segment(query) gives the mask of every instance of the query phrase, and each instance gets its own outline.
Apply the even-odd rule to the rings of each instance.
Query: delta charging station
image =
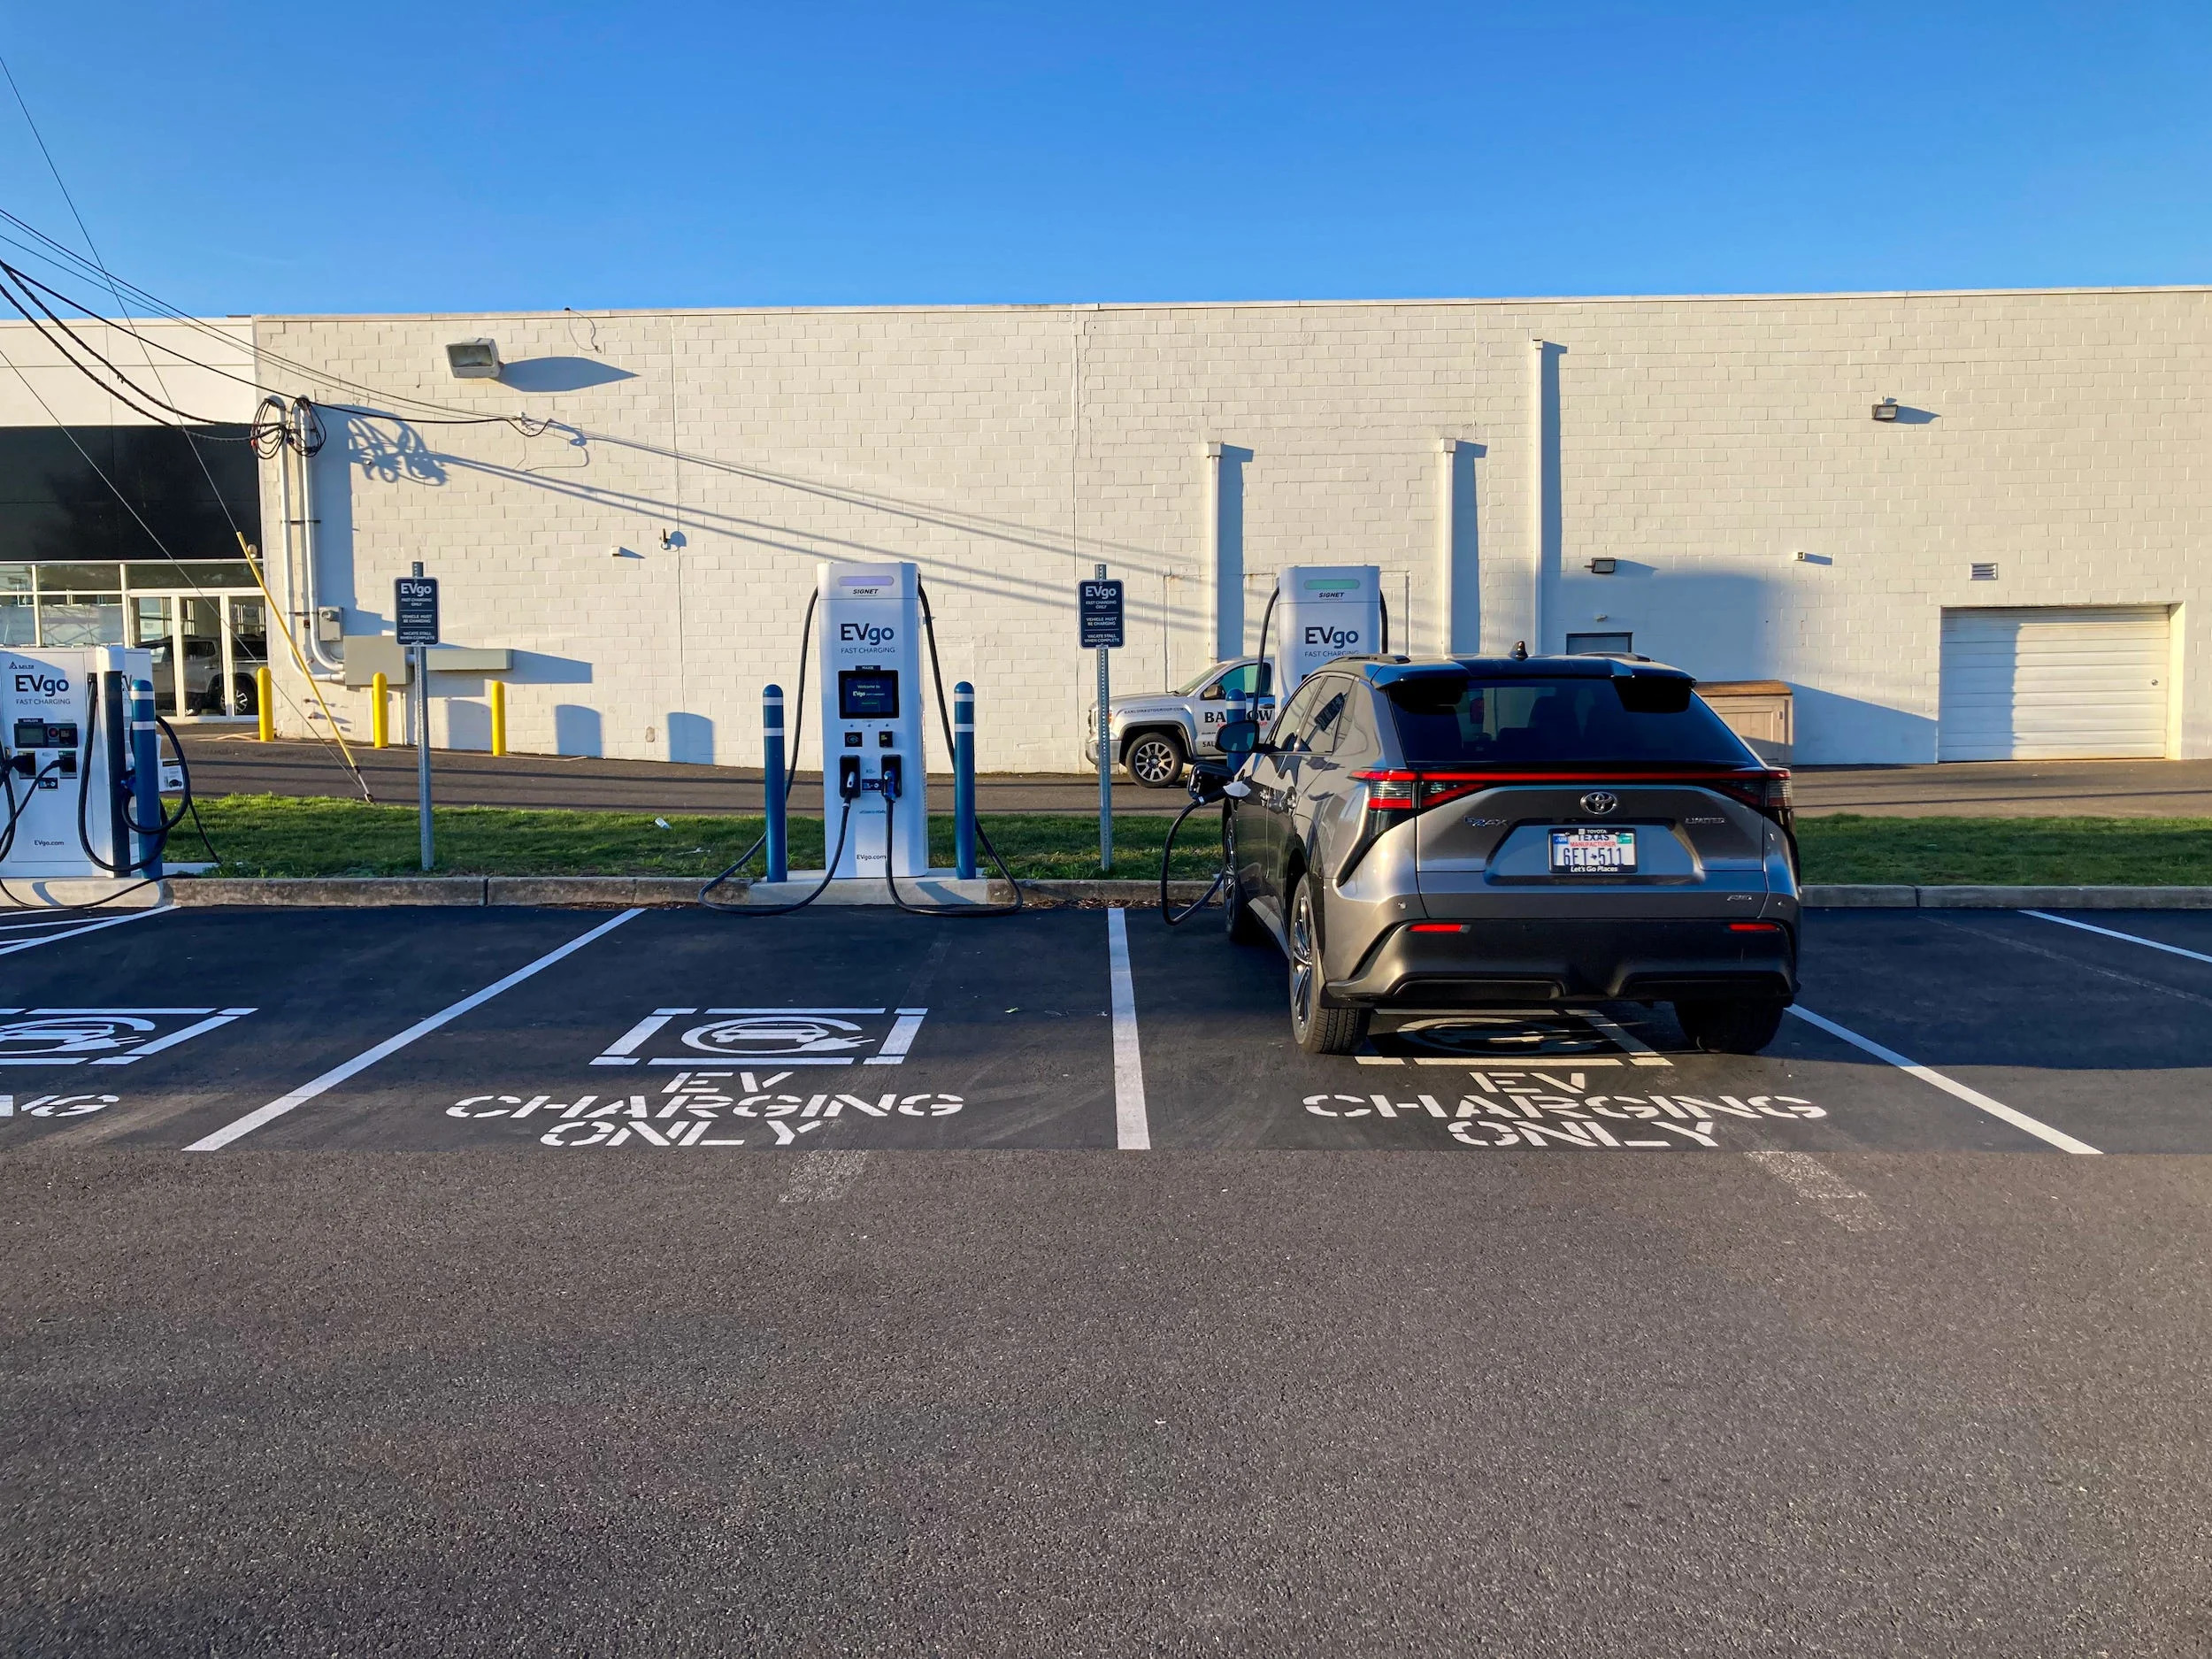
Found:
[[[37,648],[0,649],[0,789],[4,789],[4,827],[0,829],[0,883],[10,883],[1,899],[14,904],[55,906],[119,896],[118,883],[148,889],[161,876],[163,847],[178,818],[165,816],[161,797],[167,779],[159,752],[160,725],[154,708],[150,652],[142,649],[104,646],[81,649]]]

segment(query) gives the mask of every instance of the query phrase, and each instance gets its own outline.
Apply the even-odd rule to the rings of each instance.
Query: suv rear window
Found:
[[[1681,681],[1632,683],[1622,678],[1486,681],[1441,675],[1402,680],[1386,688],[1406,760],[1410,765],[1541,765],[1551,764],[1646,762],[1740,766],[1759,765],[1757,758],[1701,700],[1693,696],[1677,711],[1631,711],[1630,700],[1641,706],[1671,701],[1664,694]]]

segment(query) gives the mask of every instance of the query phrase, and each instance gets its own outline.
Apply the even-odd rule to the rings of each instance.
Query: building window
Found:
[[[1632,654],[1632,634],[1626,632],[1571,633],[1566,635],[1565,650],[1569,655],[1594,655],[1604,654],[1627,656]]]
[[[250,445],[242,442],[244,426],[196,426],[198,441],[179,427],[143,426],[0,426],[0,563],[118,562],[128,559],[237,560],[239,532],[257,546],[260,541],[259,465]]]
[[[256,671],[268,661],[267,608],[250,564],[239,560],[185,563],[60,563],[0,565],[0,645],[35,649],[119,644],[145,648],[150,652],[157,709],[165,715],[243,718],[257,712]]]

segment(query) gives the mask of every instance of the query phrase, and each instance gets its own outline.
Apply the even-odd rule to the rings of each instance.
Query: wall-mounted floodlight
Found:
[[[451,373],[457,379],[496,378],[501,372],[502,366],[495,343],[492,339],[480,337],[447,343],[445,349]]]
[[[1893,396],[1872,406],[1871,416],[1874,420],[1893,422],[1899,419],[1901,406]]]
[[[1597,557],[1590,560],[1586,567],[1591,573],[1598,575],[1613,575],[1617,570],[1617,559],[1609,557]]]
[[[1793,554],[1794,562],[1810,562],[1810,555],[1808,551],[1800,549]]]

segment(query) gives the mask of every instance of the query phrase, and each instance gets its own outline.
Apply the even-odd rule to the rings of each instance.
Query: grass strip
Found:
[[[1833,884],[2183,886],[2212,885],[2212,818],[1909,818],[1840,814],[1800,819],[1797,827],[1806,881]]]
[[[1800,820],[1805,879],[1818,883],[2212,885],[2212,819],[1909,818],[1837,815]],[[726,864],[762,833],[759,817],[644,815],[532,809],[436,808],[437,872],[457,874],[707,875]],[[227,795],[200,803],[223,874],[247,876],[399,875],[419,872],[415,809],[326,798]],[[982,824],[1017,875],[1032,878],[1099,877],[1095,819],[1043,814],[989,814]],[[1155,877],[1169,819],[1133,815],[1116,818],[1116,876]],[[1199,879],[1211,874],[1217,850],[1213,814],[1194,815],[1179,842],[1175,874]],[[819,868],[824,856],[822,820],[795,816],[790,821],[792,867]],[[932,863],[952,864],[952,820],[947,814],[931,817]],[[190,860],[199,851],[188,828],[173,841],[173,856]]]
[[[763,818],[754,816],[652,815],[553,809],[433,808],[437,874],[707,876],[726,865],[762,834]],[[381,876],[420,873],[416,809],[326,798],[233,795],[199,803],[224,876]],[[1041,814],[991,814],[981,824],[1017,877],[1079,878],[1099,876],[1096,819]],[[1169,819],[1133,815],[1116,818],[1116,876],[1156,878]],[[1175,874],[1209,878],[1218,860],[1217,818],[1199,813],[1179,837]],[[823,820],[795,815],[788,821],[792,869],[820,869],[825,856]],[[952,867],[954,824],[950,815],[930,817],[932,864]],[[173,839],[170,856],[185,862],[205,856],[188,825]]]

